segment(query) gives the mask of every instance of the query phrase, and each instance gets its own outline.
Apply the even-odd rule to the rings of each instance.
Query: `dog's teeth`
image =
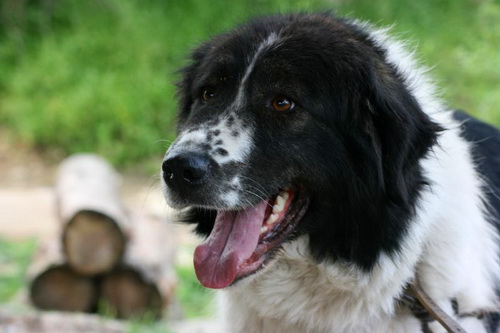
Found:
[[[285,206],[285,204],[289,197],[289,193],[286,191],[281,191],[276,198],[272,209],[272,213],[265,222],[269,225],[270,225],[277,221],[279,217],[279,215],[283,210]]]
[[[268,229],[267,226],[262,226],[260,232],[260,234],[264,234]]]
[[[289,192],[287,191],[281,191],[278,196],[278,198],[281,198],[286,201],[289,197]]]
[[[278,213],[282,211],[284,207],[285,199],[279,196],[276,199],[276,200],[273,207],[273,213]]]
[[[273,213],[272,213],[266,221],[267,224],[270,225],[274,223],[278,220],[279,214]]]

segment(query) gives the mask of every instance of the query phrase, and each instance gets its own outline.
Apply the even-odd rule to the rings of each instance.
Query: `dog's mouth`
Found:
[[[235,211],[218,211],[213,230],[207,239],[196,248],[194,255],[194,264],[197,277],[201,283],[206,287],[219,289],[227,287],[236,281],[252,274],[259,270],[271,258],[273,253],[292,235],[298,223],[305,213],[309,201],[297,191],[289,188],[283,188],[278,194],[251,207]]]

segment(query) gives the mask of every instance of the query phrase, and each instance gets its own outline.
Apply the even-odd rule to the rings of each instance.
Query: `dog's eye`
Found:
[[[205,88],[207,89],[204,89],[202,94],[202,98],[204,102],[208,102],[215,97],[215,90],[210,88]]]
[[[286,97],[282,96],[277,96],[277,97],[273,99],[271,104],[273,109],[276,111],[283,112],[290,111],[295,107],[295,103],[290,99]]]

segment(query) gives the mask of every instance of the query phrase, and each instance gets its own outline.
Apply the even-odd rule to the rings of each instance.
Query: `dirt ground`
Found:
[[[57,234],[59,230],[59,224],[56,216],[55,197],[53,187],[57,171],[57,166],[61,159],[56,156],[42,155],[22,145],[10,142],[2,133],[0,127],[0,237],[12,240],[19,240],[28,238],[43,239]],[[122,184],[122,197],[125,205],[130,211],[165,216],[171,214],[162,197],[158,179],[154,177],[140,177],[130,174],[123,177]],[[58,325],[58,315],[39,313],[24,315],[24,319],[20,320],[19,316],[2,312],[0,308],[0,332],[48,332]],[[113,322],[98,326],[105,321],[92,316],[76,314],[70,316],[69,321],[63,321],[67,325],[65,332],[119,332],[124,331],[124,326]],[[200,320],[196,321],[169,323],[170,331],[181,333],[203,333],[220,332],[219,322],[211,320]],[[175,226],[174,231],[179,245],[192,245],[197,241],[187,229],[181,226]],[[180,251],[178,261],[192,261],[191,256]],[[33,323],[38,323],[38,329],[33,330]],[[88,323],[89,327],[84,325],[85,318],[89,318]]]

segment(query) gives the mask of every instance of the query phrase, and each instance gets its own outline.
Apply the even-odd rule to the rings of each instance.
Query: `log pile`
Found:
[[[99,307],[104,306],[107,314],[113,314],[118,318],[126,318],[146,316],[150,318],[160,318],[173,297],[176,280],[173,268],[174,252],[174,238],[167,224],[158,217],[141,214],[128,214],[121,202],[119,195],[120,177],[106,161],[94,155],[80,154],[66,159],[60,167],[56,182],[57,215],[60,221],[60,231],[56,238],[50,239],[39,246],[28,272],[31,302],[38,308],[45,310],[92,312],[98,311]]]

